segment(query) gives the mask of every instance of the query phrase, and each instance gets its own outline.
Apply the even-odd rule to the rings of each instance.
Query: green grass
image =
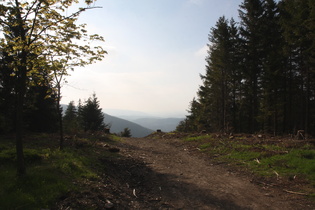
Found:
[[[214,161],[225,162],[235,165],[239,167],[243,167],[258,175],[268,177],[277,176],[276,174],[282,177],[287,178],[294,176],[297,176],[305,178],[315,185],[315,149],[314,145],[306,144],[297,144],[293,147],[291,146],[284,140],[277,143],[270,143],[248,139],[241,137],[237,139],[219,138],[214,138],[210,136],[194,136],[183,139],[183,141],[196,145],[200,150],[212,156]]]
[[[212,138],[212,136],[210,135],[204,135],[200,136],[189,136],[184,139],[184,141],[188,142],[195,141],[207,140]]]
[[[309,150],[293,149],[287,154],[279,155],[275,155],[268,158],[265,158],[260,161],[262,166],[266,168],[266,166],[272,167],[272,170],[276,171],[281,175],[302,175],[306,177],[314,183],[315,183],[315,151],[313,150]]]
[[[58,150],[56,146],[51,148],[51,139],[44,135],[37,136],[37,140],[31,141],[25,145],[29,147],[24,149],[24,153],[27,169],[27,175],[20,178],[16,176],[16,160],[15,149],[13,145],[10,141],[5,142],[1,142],[0,147],[0,209],[42,209],[49,208],[62,196],[71,191],[75,191],[79,190],[75,182],[79,182],[86,179],[93,180],[98,180],[98,170],[104,170],[98,161],[99,154],[96,154],[93,140],[89,143],[89,139],[79,139],[76,141],[80,147],[76,149],[76,147],[66,148],[62,151]],[[100,154],[105,157],[109,155],[105,152]]]
[[[116,135],[111,134],[110,136],[111,140],[116,141],[121,141],[121,137]]]
[[[92,162],[88,157],[79,155],[78,153],[70,149],[68,149],[61,151],[57,150],[51,153],[50,158],[50,160],[51,166],[57,170],[65,175],[69,175],[68,174],[77,178],[97,178],[97,174],[90,169],[92,168],[89,167]]]
[[[210,143],[206,143],[201,145],[198,147],[202,150],[205,150],[212,146],[212,144]]]
[[[47,208],[52,205],[54,200],[71,189],[75,189],[71,182],[69,178],[63,177],[61,179],[61,174],[56,170],[52,168],[43,166],[34,166],[28,168],[28,173],[25,177],[19,178],[16,175],[16,168],[12,166],[1,167],[2,172],[0,174],[0,178],[2,183],[0,189],[0,209],[34,209]]]
[[[12,156],[12,150],[5,150],[0,153],[1,155],[0,160],[6,160],[6,164],[2,162],[1,168],[0,179],[2,183],[0,189],[0,209],[32,209],[47,208],[56,198],[74,187],[70,181],[71,173],[69,176],[65,176],[63,172],[56,167],[51,165],[50,163],[54,158],[41,159],[43,152],[32,150],[33,151],[25,150],[25,156],[27,160],[27,175],[20,178],[16,176],[15,157]],[[38,157],[35,159],[29,157],[31,157]]]
[[[240,162],[241,160],[241,162],[245,162],[254,161],[254,160],[259,158],[260,154],[259,152],[245,151],[234,151],[227,155],[227,156],[228,157],[226,158]]]
[[[5,164],[5,163],[9,163],[14,164],[16,161],[16,153],[15,149],[11,148],[7,148],[9,149],[2,149],[0,152],[0,163]],[[24,152],[25,162],[28,163],[32,163],[40,161],[43,159],[43,154],[39,153],[37,150],[31,149],[25,149]]]

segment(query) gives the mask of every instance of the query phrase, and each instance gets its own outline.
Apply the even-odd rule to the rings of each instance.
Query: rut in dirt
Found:
[[[212,164],[199,156],[179,140],[173,139],[127,138],[121,144],[117,145],[121,149],[122,158],[104,160],[104,164],[108,167],[112,169],[112,175],[118,182],[126,187],[126,194],[130,195],[135,201],[129,204],[130,208],[165,209],[302,209],[314,209],[310,206],[304,205],[293,200],[289,200],[286,194],[272,189],[264,188],[251,183],[251,177],[237,175],[223,167]]]

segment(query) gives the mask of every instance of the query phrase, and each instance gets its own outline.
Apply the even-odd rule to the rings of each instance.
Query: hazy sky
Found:
[[[77,68],[67,79],[68,83],[62,89],[62,103],[67,104],[72,100],[76,102],[80,99],[85,100],[95,92],[103,109],[118,109],[139,111],[162,116],[172,116],[185,115],[190,102],[195,96],[201,81],[199,75],[205,73],[205,58],[207,54],[208,35],[211,27],[213,27],[220,16],[224,15],[228,18],[234,17],[237,21],[238,15],[238,10],[241,0],[99,0],[94,4],[103,8],[88,10],[81,15],[80,22],[87,23],[87,28],[90,33],[96,33],[102,35],[107,42],[101,44],[108,53],[103,61],[83,68]]]

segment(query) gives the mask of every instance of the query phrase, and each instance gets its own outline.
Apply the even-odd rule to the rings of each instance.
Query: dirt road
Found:
[[[119,143],[111,141],[102,141],[91,147],[99,159],[95,163],[95,170],[99,171],[99,178],[92,180],[88,179],[75,183],[80,186],[79,191],[73,191],[61,197],[53,209],[95,209],[99,210],[108,209],[176,209],[191,210],[222,209],[226,210],[239,209],[267,210],[276,209],[288,210],[293,209],[315,209],[314,203],[308,200],[304,196],[285,192],[281,187],[263,182],[247,172],[240,171],[225,164],[218,164],[189,144],[175,138],[165,139],[163,135],[153,136],[144,138],[125,138]]]
[[[199,155],[185,144],[179,140],[173,139],[128,138],[118,145],[120,152],[124,157],[120,162],[116,160],[107,163],[108,167],[113,167],[113,176],[117,181],[126,185],[125,194],[129,199],[133,197],[133,201],[128,204],[130,208],[139,209],[287,209],[315,209],[309,204],[303,203],[301,196],[289,195],[280,189],[275,189],[264,186],[259,186],[251,182],[251,177],[235,173],[220,165],[212,164],[210,161]]]

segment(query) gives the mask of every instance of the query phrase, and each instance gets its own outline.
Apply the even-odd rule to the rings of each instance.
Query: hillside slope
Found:
[[[132,131],[131,132],[132,137],[144,137],[152,133],[154,131],[147,128],[137,124],[133,122],[109,115],[105,113],[104,112],[105,117],[104,121],[105,123],[110,125],[110,132],[113,133],[119,133],[125,129],[123,128],[128,128]]]

